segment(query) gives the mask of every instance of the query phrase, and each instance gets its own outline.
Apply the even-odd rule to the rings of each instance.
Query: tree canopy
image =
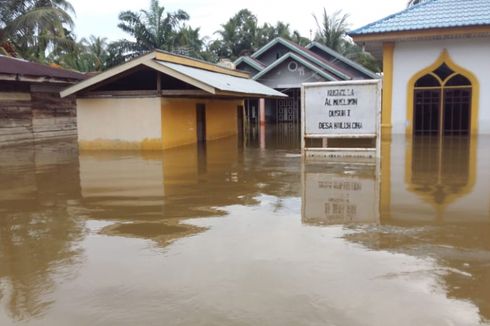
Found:
[[[314,15],[314,18],[317,24],[317,31],[315,35],[315,39],[316,41],[325,45],[350,59],[355,61],[375,72],[380,71],[380,66],[376,59],[370,54],[366,52],[349,38],[347,34],[349,30],[349,26],[348,21],[349,15],[341,12],[342,11],[337,11],[330,15],[327,12],[325,8],[324,8],[321,19]]]
[[[282,37],[304,46],[311,41],[293,29],[287,22],[265,23],[259,24],[256,15],[247,9],[242,9],[222,24],[220,29],[214,33],[213,38],[202,37],[199,29],[189,25],[190,14],[182,10],[170,12],[157,0],[150,0],[148,8],[137,11],[124,11],[119,14],[119,28],[128,34],[128,38],[111,42],[105,37],[94,36],[78,39],[73,33],[74,24],[72,16],[76,13],[68,0],[0,0],[0,53],[24,58],[30,60],[45,63],[55,63],[67,68],[83,71],[101,71],[152,50],[158,49],[215,62],[223,58],[234,60],[240,56],[251,54],[275,38]],[[348,15],[339,11],[329,15],[324,8],[320,17],[313,17],[317,24],[315,40],[374,70],[378,70],[376,61],[348,38]],[[414,3],[422,0],[410,0]]]
[[[73,45],[73,40],[68,37],[67,31],[72,28],[74,24],[71,15],[75,13],[72,6],[67,0],[2,0],[0,8],[0,50],[5,54],[16,55],[35,61],[45,61],[47,52],[62,47],[68,48]]]
[[[249,9],[242,9],[227,21],[216,33],[219,37],[210,46],[210,50],[217,58],[227,58],[233,60],[243,55],[250,55],[261,47],[277,37],[281,37],[305,45],[309,41],[302,37],[298,31],[291,32],[290,24],[279,21],[274,25],[267,23],[259,26],[257,18]]]

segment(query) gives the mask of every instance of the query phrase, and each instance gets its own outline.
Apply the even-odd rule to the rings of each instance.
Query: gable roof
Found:
[[[331,75],[304,59],[297,55],[293,53],[289,52],[284,55],[266,68],[264,69],[253,77],[254,80],[258,80],[278,66],[286,60],[289,59],[295,60],[324,78],[328,81],[335,81],[339,79]]]
[[[359,64],[351,60],[330,48],[318,42],[314,41],[309,44],[305,47],[309,50],[311,50],[311,48],[315,47],[340,61],[361,72],[371,78],[375,79],[379,79],[379,76],[375,73],[366,68]]]
[[[285,97],[287,96],[266,86],[256,82],[249,78],[249,74],[247,73],[222,67],[199,60],[195,60],[184,56],[174,55],[164,51],[154,51],[108,70],[95,76],[66,89],[61,92],[61,97],[65,97],[79,92],[142,65],[185,82],[213,95],[242,96],[246,95],[274,97]]]
[[[261,62],[248,56],[243,56],[239,58],[234,62],[235,67],[242,63],[248,64],[251,67],[260,72],[262,70],[265,68],[265,65]]]
[[[78,81],[88,78],[83,74],[78,72],[67,70],[60,68],[56,68],[36,63],[21,59],[0,55],[0,74],[5,75],[13,75],[18,76],[17,80],[23,77],[42,77],[50,79],[62,79],[71,82]]]
[[[426,0],[416,5],[355,30],[348,34],[356,36],[371,34],[434,29],[463,27],[482,26],[490,26],[490,0]]]
[[[280,44],[286,47],[293,52],[305,58],[324,69],[344,80],[351,80],[352,76],[348,75],[348,73],[328,62],[319,56],[305,48],[302,47],[292,42],[286,40],[282,38],[278,37],[268,43],[256,52],[250,56],[254,59],[257,59],[263,54],[277,44]]]

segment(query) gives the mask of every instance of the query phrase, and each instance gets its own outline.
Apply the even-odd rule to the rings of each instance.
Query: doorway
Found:
[[[244,114],[244,107],[240,105],[238,106],[237,107],[237,132],[239,137],[242,137],[244,132],[244,118],[243,120]]]
[[[196,107],[196,120],[197,142],[200,143],[205,143],[206,139],[206,119],[205,104],[197,104]]]
[[[279,99],[276,100],[276,122],[299,123],[300,121],[301,95],[300,88],[291,88],[293,89],[281,90],[283,93],[288,95],[288,97]]]

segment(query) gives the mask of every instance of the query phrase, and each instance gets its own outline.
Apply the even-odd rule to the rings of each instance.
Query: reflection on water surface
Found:
[[[205,147],[189,146],[160,153],[110,152],[78,152],[76,144],[63,142],[3,149],[0,153],[0,325],[22,322],[32,325],[97,324],[244,324],[287,325],[310,324],[388,325],[393,324],[473,325],[490,321],[490,225],[488,139],[435,138],[397,139],[383,144],[383,159],[377,167],[348,164],[303,164],[298,152],[297,129],[284,126],[281,131],[268,129],[263,135],[250,133],[242,140],[232,138],[208,143]]]

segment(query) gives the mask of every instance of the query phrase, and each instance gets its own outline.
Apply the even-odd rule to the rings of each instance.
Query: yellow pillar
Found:
[[[392,109],[393,87],[393,73],[394,51],[394,43],[391,42],[383,44],[383,88],[382,111],[381,125],[382,129],[382,138],[387,139],[391,139],[392,125]]]
[[[381,149],[382,155],[381,159],[380,188],[380,216],[381,222],[385,221],[391,218],[391,149],[392,143],[390,139],[384,139],[381,143]]]

